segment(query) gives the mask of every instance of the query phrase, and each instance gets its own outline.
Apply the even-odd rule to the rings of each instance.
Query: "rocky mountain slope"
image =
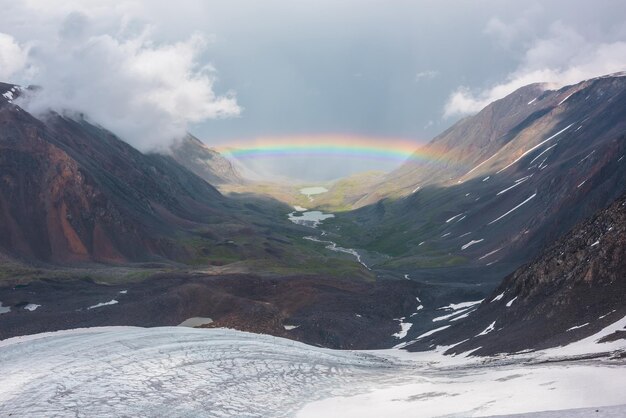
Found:
[[[382,254],[378,268],[399,269],[409,274],[423,268],[468,268],[483,271],[497,270],[495,277],[508,273],[537,254],[544,245],[558,238],[577,222],[605,207],[622,194],[626,186],[626,77],[619,74],[590,80],[558,90],[547,90],[540,85],[527,86],[488,106],[476,115],[462,120],[416,153],[416,158],[388,175],[364,201],[372,204],[327,222],[329,232],[334,232],[344,245]]]
[[[79,118],[70,118],[54,113],[38,120],[13,102],[21,90],[16,86],[0,84],[0,166],[0,251],[21,259],[65,264],[87,262],[123,263],[141,261],[173,261],[189,263],[199,259],[212,259],[219,263],[234,257],[242,258],[255,252],[264,253],[264,238],[258,238],[261,248],[237,249],[233,239],[244,236],[254,245],[253,235],[268,237],[267,227],[278,225],[289,226],[272,211],[281,210],[279,205],[267,202],[260,206],[253,201],[241,202],[225,198],[211,185],[186,169],[169,156],[141,153],[106,130]]]
[[[475,354],[490,354],[543,348],[562,345],[588,337],[626,316],[626,273],[626,194],[606,209],[601,211],[594,217],[579,224],[530,263],[518,269],[504,280],[502,284],[473,311],[475,307],[458,311],[437,325],[450,327],[421,339],[408,349],[428,348],[432,345],[456,345],[448,351],[454,353],[475,350]],[[617,329],[602,340],[607,341],[626,338],[626,329]]]
[[[143,154],[104,129],[78,116],[68,117],[53,113],[35,118],[14,101],[23,91],[16,86],[0,83],[0,338],[44,331],[100,325],[174,326],[194,316],[210,316],[214,325],[277,335],[337,348],[370,348],[394,345],[400,325],[398,319],[416,308],[416,283],[377,281],[374,275],[350,255],[337,253],[304,238],[312,229],[291,223],[286,215],[294,209],[267,198],[255,196],[226,197],[210,184],[204,162],[198,166],[203,179],[182,166],[172,155]],[[183,141],[185,157],[221,159],[190,136]],[[224,171],[212,172],[226,181],[239,181],[227,164]]]
[[[73,120],[54,113],[42,120],[37,119],[12,102],[20,90],[15,86],[1,84],[0,89],[5,93],[0,101],[0,207],[1,219],[0,250],[21,258],[63,263],[92,261],[119,262],[164,258],[178,261],[196,256],[174,235],[182,231],[200,230],[210,224],[227,223],[245,225],[232,215],[232,205],[215,188],[187,171],[167,156],[142,154],[107,131],[82,120]],[[219,237],[218,228],[212,228]]]
[[[379,281],[374,283],[347,278],[296,275],[270,277],[253,274],[234,274],[210,275],[209,274],[165,273],[140,281],[119,281],[115,283],[104,283],[91,280],[67,280],[49,279],[7,286],[0,285],[0,302],[7,312],[0,311],[0,340],[15,336],[72,328],[112,325],[152,326],[176,326],[191,318],[210,318],[210,321],[200,321],[197,326],[236,329],[288,338],[316,345],[340,349],[364,349],[385,348],[397,344],[398,339],[393,336],[399,329],[398,318],[405,316],[416,309],[417,284],[406,281],[387,282]]]
[[[191,171],[199,177],[205,180],[210,184],[216,186],[220,186],[225,184],[234,185],[241,185],[247,183],[230,160],[226,158],[216,151],[208,147],[202,141],[189,134],[171,147],[171,156],[180,164]]]

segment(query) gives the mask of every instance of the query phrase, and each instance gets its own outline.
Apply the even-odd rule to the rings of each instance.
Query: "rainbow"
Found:
[[[418,141],[394,138],[380,138],[349,135],[298,135],[296,136],[274,137],[262,137],[246,140],[230,142],[228,146],[214,147],[218,152],[239,159],[266,157],[340,157],[392,161],[400,162],[412,159],[434,160],[440,158],[442,154],[425,148],[421,148]]]

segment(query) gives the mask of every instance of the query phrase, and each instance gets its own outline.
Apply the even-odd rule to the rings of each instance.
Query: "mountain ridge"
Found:
[[[242,185],[247,182],[231,161],[215,150],[207,146],[199,139],[188,133],[184,138],[174,143],[170,148],[171,155],[177,162],[188,169],[211,185],[218,187],[225,184],[232,185]]]
[[[511,132],[491,135],[506,143],[495,151],[482,152],[486,157],[475,158],[470,166],[439,169],[424,185],[418,179],[404,187],[401,178],[397,182],[387,179],[387,184],[396,189],[411,189],[409,195],[383,199],[349,213],[341,214],[326,223],[336,224],[336,228],[368,230],[368,236],[342,241],[347,246],[377,251],[409,260],[443,252],[471,259],[470,264],[478,263],[484,255],[497,250],[500,256],[517,258],[513,253],[530,243],[531,255],[545,242],[555,239],[570,228],[576,220],[589,216],[620,196],[626,182],[626,169],[620,159],[626,152],[624,141],[626,137],[626,77],[606,77],[588,81],[553,92],[544,92],[537,106],[548,106],[540,111],[541,117],[532,116],[532,122],[523,122],[523,130],[517,123]],[[475,119],[467,119],[461,122],[463,132],[472,121],[480,126],[485,111],[494,112],[499,104],[511,102],[505,98],[489,106]],[[523,100],[515,100],[525,107],[534,106],[525,99],[534,95],[524,91]],[[445,136],[449,142],[462,140],[450,134],[459,128],[452,127]],[[421,166],[430,166],[437,162],[417,162]],[[461,248],[473,240],[481,243]],[[420,175],[428,177],[429,171],[422,171]],[[509,236],[508,242],[497,238]],[[519,119],[528,119],[525,112]],[[465,153],[465,146],[458,154]],[[555,222],[559,218],[565,222]]]
[[[52,112],[38,120],[6,97],[0,96],[0,118],[3,128],[0,132],[0,179],[0,207],[5,215],[0,223],[0,228],[5,232],[0,240],[0,251],[27,261],[39,261],[63,264],[93,262],[118,263],[162,261],[168,263],[191,262],[195,259],[210,257],[216,262],[252,252],[265,253],[264,247],[281,245],[278,241],[268,244],[266,238],[272,235],[271,228],[289,230],[291,223],[275,216],[275,211],[287,211],[281,204],[266,199],[262,201],[251,197],[245,202],[223,196],[216,188],[181,165],[170,156],[156,153],[143,154],[110,132],[79,117],[69,118]],[[255,236],[263,237],[250,250],[224,243],[236,237]],[[0,90],[17,91],[17,86],[2,83]]]

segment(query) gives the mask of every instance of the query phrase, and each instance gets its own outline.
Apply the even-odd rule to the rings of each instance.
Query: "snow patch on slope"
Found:
[[[117,300],[113,299],[113,300],[106,302],[99,303],[95,305],[93,305],[87,308],[89,310],[112,305],[117,304],[118,302]]]
[[[478,240],[472,240],[461,247],[461,250],[464,250],[470,247],[483,241],[484,241],[484,239],[480,239]]]
[[[438,308],[438,310],[457,310],[472,306],[477,305],[483,302],[482,298],[481,300],[464,302],[458,303],[453,303],[449,305]]]
[[[456,215],[450,218],[445,221],[447,223],[449,223],[455,219],[462,216],[463,215],[465,214],[462,213],[457,215]]]
[[[446,325],[435,329],[433,329],[418,336],[416,339],[417,340],[430,336],[434,334],[450,327],[450,325]]]
[[[446,315],[440,316],[433,319],[432,318],[432,322],[437,322],[449,319],[450,318],[455,317],[464,313],[465,313],[473,308],[469,307],[467,308],[458,310]]]
[[[557,106],[559,106],[569,99],[574,93],[577,93],[575,92],[572,93],[567,96],[562,100],[559,102]]]
[[[510,167],[519,161],[527,155],[547,142],[551,140],[565,131],[570,128],[573,124],[571,124],[566,127],[533,147],[526,151],[512,162],[503,168],[496,172],[496,174],[498,174],[503,171]]]
[[[0,314],[10,313],[11,309],[9,306],[3,306],[2,302],[0,302]]]
[[[491,332],[495,329],[495,325],[496,321],[493,321],[487,328],[480,333],[475,336],[482,336],[487,334]]]
[[[588,323],[584,323],[584,324],[576,326],[574,326],[566,330],[567,332],[578,329],[582,328],[590,324]]]
[[[481,260],[490,256],[496,253],[502,249],[503,248],[499,248],[495,250],[487,253],[480,257],[479,260]]]
[[[488,225],[490,225],[496,222],[497,222],[510,214],[521,207],[522,206],[527,203],[534,198],[537,194],[538,193],[535,193],[521,203],[516,206],[504,214],[490,222],[489,223]]]
[[[402,339],[406,337],[408,332],[412,326],[413,325],[412,323],[404,322],[405,318],[403,317],[404,318],[395,319],[400,322],[399,323],[401,328],[397,333],[392,334],[392,336],[398,339]]]
[[[500,151],[498,151],[490,157],[483,161],[473,168],[469,170],[466,174],[462,176],[462,178],[465,177],[482,166],[483,165],[497,156]]]
[[[506,292],[503,292],[494,297],[491,301],[492,302],[498,301],[502,299],[505,293]]]

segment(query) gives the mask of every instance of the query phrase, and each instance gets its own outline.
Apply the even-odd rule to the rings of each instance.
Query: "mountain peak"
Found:
[[[232,162],[197,138],[191,134],[187,134],[184,138],[172,145],[170,149],[172,155],[175,160],[201,178],[213,185],[232,184],[240,184],[244,183],[244,179],[235,167]]]

